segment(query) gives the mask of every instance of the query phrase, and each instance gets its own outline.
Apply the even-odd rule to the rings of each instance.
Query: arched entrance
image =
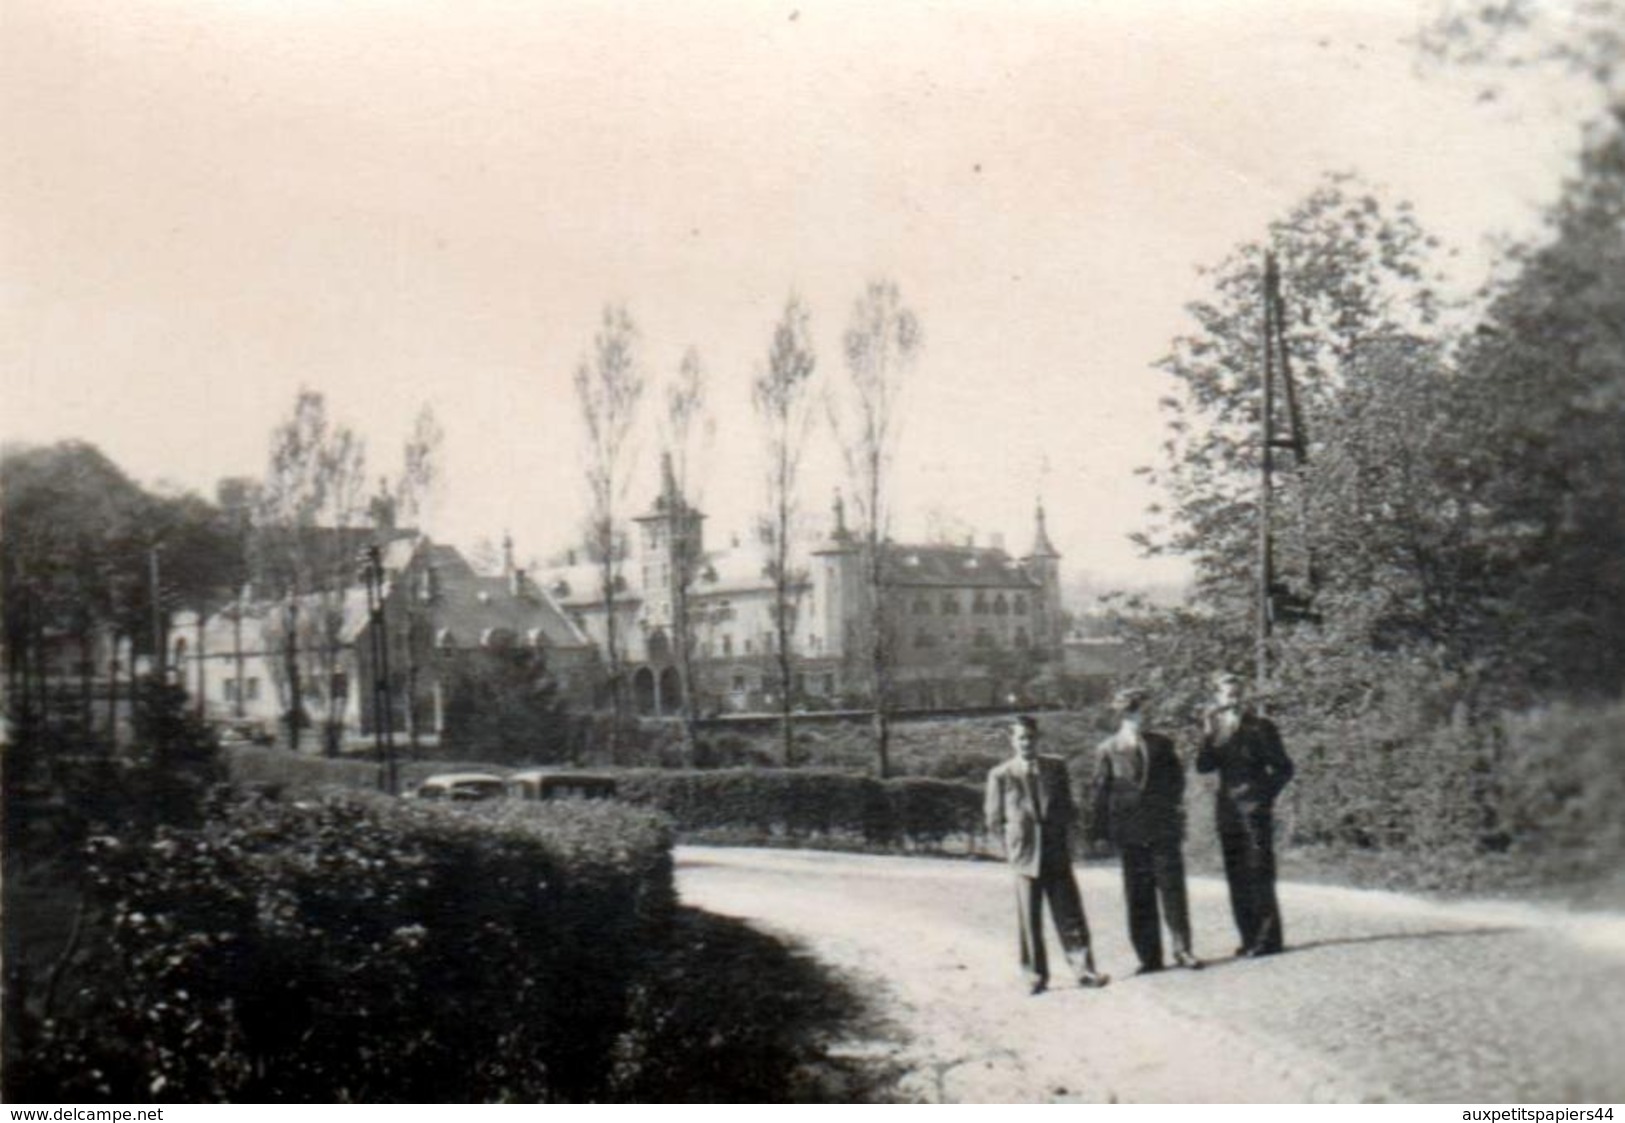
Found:
[[[659,706],[661,714],[675,714],[681,711],[683,701],[679,674],[675,666],[668,666],[661,671],[659,678]]]
[[[657,664],[669,662],[671,653],[671,643],[664,629],[657,628],[649,634],[647,642],[648,658],[651,664]]]
[[[634,674],[632,681],[635,710],[640,715],[653,715],[656,711],[656,682],[654,673],[648,666],[639,668]]]

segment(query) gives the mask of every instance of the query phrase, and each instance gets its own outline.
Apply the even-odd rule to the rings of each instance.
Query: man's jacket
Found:
[[[1038,756],[1030,763],[1015,757],[990,770],[986,783],[985,812],[989,833],[1003,837],[1007,859],[1017,873],[1036,878],[1046,860],[1069,863],[1068,837],[1076,812],[1066,767],[1060,757]]]
[[[1247,710],[1227,737],[1222,730],[1204,735],[1196,760],[1196,770],[1201,773],[1217,772],[1219,777],[1217,804],[1218,827],[1222,831],[1243,829],[1244,818],[1269,815],[1280,792],[1292,778],[1295,768],[1284,748],[1275,723]]]
[[[1137,736],[1120,732],[1100,743],[1096,755],[1091,812],[1091,836],[1120,846],[1150,844],[1178,844],[1184,836],[1183,798],[1185,785],[1184,767],[1170,738],[1150,731]]]

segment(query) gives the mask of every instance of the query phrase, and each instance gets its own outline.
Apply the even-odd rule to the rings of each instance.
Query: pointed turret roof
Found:
[[[1037,502],[1034,544],[1028,554],[1028,558],[1059,558],[1060,556],[1050,539],[1047,533],[1045,510],[1041,499]]]

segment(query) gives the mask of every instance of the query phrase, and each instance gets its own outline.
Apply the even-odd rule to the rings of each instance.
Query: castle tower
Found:
[[[679,583],[685,571],[703,560],[703,515],[688,504],[677,484],[670,454],[665,452],[662,456],[662,486],[650,512],[634,519],[640,529],[639,556],[644,596],[642,620],[649,627],[671,629]]]
[[[1028,572],[1039,581],[1041,589],[1034,627],[1034,639],[1050,650],[1058,650],[1061,642],[1063,624],[1059,572],[1060,555],[1048,536],[1044,506],[1040,498],[1036,507],[1035,532],[1033,545],[1022,561]]]
[[[830,534],[812,553],[811,575],[816,606],[816,623],[812,630],[822,638],[819,654],[845,660],[859,655],[858,619],[863,610],[865,593],[860,552],[846,523],[844,500],[837,489],[832,505]]]

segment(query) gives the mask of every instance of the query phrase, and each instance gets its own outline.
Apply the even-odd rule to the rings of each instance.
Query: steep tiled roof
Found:
[[[886,548],[886,572],[889,584],[900,587],[959,587],[1037,589],[1040,583],[1002,549],[992,548],[940,546],[916,546],[893,544]]]
[[[471,572],[442,574],[431,616],[439,645],[461,648],[480,646],[484,636],[498,629],[511,631],[518,642],[528,644],[539,642],[554,647],[586,646],[590,640],[573,624],[545,590],[526,580],[522,593],[516,594],[508,578],[476,576]]]

